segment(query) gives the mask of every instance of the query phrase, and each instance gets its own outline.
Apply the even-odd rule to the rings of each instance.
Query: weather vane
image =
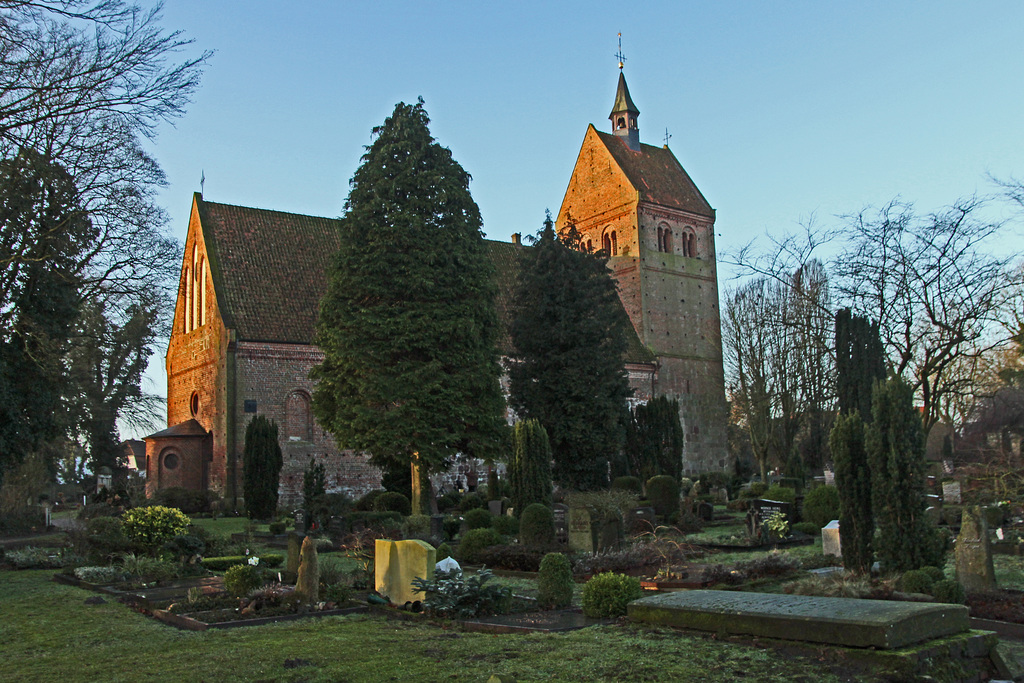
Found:
[[[205,182],[205,172],[203,169],[201,176],[201,182],[200,180],[201,189],[200,194],[203,194]]]
[[[669,140],[672,136],[670,135],[667,126],[665,130],[664,143],[667,148]]]
[[[620,71],[623,69],[626,58],[623,54],[621,48],[621,31],[618,34],[618,51],[615,56],[616,56],[618,60],[618,64]]]

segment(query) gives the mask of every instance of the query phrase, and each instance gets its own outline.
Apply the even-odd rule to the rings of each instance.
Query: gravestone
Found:
[[[939,604],[707,590],[695,590],[660,594],[635,600],[628,604],[627,613],[630,620],[660,625],[716,632],[822,643],[847,647],[893,649],[967,631],[969,627],[968,608],[962,605]]]
[[[631,534],[635,535],[647,532],[653,532],[657,525],[656,512],[653,507],[639,507],[630,511],[629,516],[629,530]]]
[[[976,506],[967,506],[962,509],[961,529],[955,544],[955,568],[956,578],[968,592],[977,592],[991,590],[996,587],[996,583],[987,523],[983,510]]]
[[[444,529],[443,527],[444,515],[432,515],[430,518],[430,535],[431,539],[436,541],[439,545],[443,541],[444,537]]]
[[[835,485],[835,474],[834,470],[831,465],[826,465],[823,472],[824,476],[824,483],[827,485]]]
[[[570,507],[568,513],[568,544],[571,551],[585,552],[592,553],[596,548],[596,542],[590,509],[582,507]]]
[[[961,487],[960,481],[947,481],[942,483],[943,498],[946,503],[953,504],[962,504]]]
[[[568,531],[568,506],[560,503],[555,503],[552,507],[553,516],[556,536],[556,540],[559,544],[564,545],[568,544],[569,540]]]
[[[307,531],[304,511],[300,509],[294,512],[294,518],[295,520],[294,527],[297,533],[301,534],[305,534]]]
[[[753,501],[747,515],[748,532],[750,536],[755,537],[761,536],[762,526],[764,522],[776,512],[780,512],[785,516],[788,521],[792,522],[793,516],[793,506],[788,502],[763,499],[759,499]]]
[[[598,535],[598,546],[597,550],[601,551],[618,549],[622,543],[624,539],[622,519],[619,515],[615,514],[606,516],[601,523]]]
[[[502,516],[502,500],[491,500],[487,502],[489,511],[492,516]]]
[[[697,504],[697,517],[703,521],[712,521],[714,516],[714,507],[710,502],[702,501]]]
[[[416,578],[433,580],[436,563],[436,552],[433,546],[423,541],[415,540],[391,541],[378,538],[375,543],[375,589],[382,595],[387,596],[391,603],[401,606],[408,602],[424,599],[423,594],[412,587],[412,580]]]
[[[822,553],[827,556],[831,556],[842,557],[841,550],[841,544],[839,520],[833,520],[821,529],[822,538]]]

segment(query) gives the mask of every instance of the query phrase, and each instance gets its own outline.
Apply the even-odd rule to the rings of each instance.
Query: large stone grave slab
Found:
[[[636,621],[729,634],[746,635],[829,644],[835,646],[894,649],[969,630],[968,608],[961,605],[905,602],[703,590],[654,595],[631,602],[627,608],[629,618]]]

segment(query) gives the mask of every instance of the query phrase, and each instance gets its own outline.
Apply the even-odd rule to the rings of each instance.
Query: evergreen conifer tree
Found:
[[[837,312],[835,323],[836,363],[836,388],[840,412],[848,414],[857,409],[865,423],[872,420],[872,388],[874,380],[884,380],[886,376],[884,349],[880,340],[878,324],[865,317],[852,314],[848,307]]]
[[[316,462],[311,456],[309,463],[304,473],[303,484],[303,507],[305,511],[306,519],[315,520],[323,526],[321,518],[323,514],[324,501],[326,494],[326,474],[324,464]]]
[[[626,426],[626,449],[632,475],[646,481],[656,475],[667,475],[677,480],[681,477],[684,436],[679,417],[679,407],[678,400],[662,396],[634,408]]]
[[[517,423],[513,430],[513,452],[509,462],[508,474],[511,487],[512,506],[518,515],[531,503],[539,503],[551,507],[552,482],[551,477],[551,451],[547,434],[543,426],[536,419],[527,419]]]
[[[873,422],[866,427],[865,444],[872,477],[871,485],[875,525],[878,531],[876,550],[880,562],[887,571],[905,571],[940,563],[945,549],[936,529],[925,516],[925,442],[920,414],[913,405],[913,389],[899,376],[885,382],[876,382],[873,394]]]
[[[249,423],[246,429],[243,456],[243,489],[247,513],[251,519],[271,519],[276,512],[278,497],[279,475],[284,462],[278,439],[278,427],[275,422],[261,415],[257,415]]]
[[[871,477],[864,440],[864,424],[858,411],[847,414],[841,413],[837,417],[830,436],[830,447],[834,462],[836,487],[840,498],[840,525],[841,549],[844,567],[858,573],[869,573],[873,560],[873,548],[874,522],[872,508]]]
[[[326,357],[311,375],[318,383],[312,404],[317,418],[344,447],[369,451],[373,463],[386,469],[419,468],[413,482],[429,482],[427,475],[444,467],[447,460],[458,452],[492,458],[502,442],[505,425],[495,341],[498,328],[493,267],[485,252],[479,210],[468,190],[470,175],[431,137],[422,100],[413,106],[400,102],[383,125],[374,129],[374,138],[353,178],[340,225],[340,247],[328,276],[328,289],[322,301],[315,341]],[[413,490],[411,498],[421,512],[420,490]]]
[[[580,249],[578,233],[571,227],[558,236],[549,213],[532,247],[522,251],[520,277],[515,297],[516,316],[510,330],[517,361],[510,367],[510,400],[518,415],[537,419],[547,430],[554,457],[553,479],[564,488],[591,490],[607,485],[608,462],[620,449],[624,434],[621,418],[623,405],[630,392],[623,364],[628,320],[618,300],[617,288],[606,266],[607,254],[592,254]]]

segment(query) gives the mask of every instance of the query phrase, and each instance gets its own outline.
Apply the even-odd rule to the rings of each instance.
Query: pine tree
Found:
[[[315,343],[324,351],[324,362],[311,373],[318,382],[313,404],[316,417],[344,447],[369,451],[375,464],[386,469],[418,467],[414,481],[424,482],[458,452],[489,458],[497,454],[505,428],[495,340],[499,325],[494,304],[496,287],[482,237],[480,213],[468,190],[470,175],[431,137],[422,100],[416,105],[399,104],[383,125],[374,129],[375,137],[353,178],[340,225],[340,247],[328,276],[328,289],[322,301]],[[416,504],[421,491],[413,490],[411,497]]]
[[[623,405],[630,392],[624,368],[628,319],[619,302],[616,286],[606,266],[606,255],[579,250],[579,236],[572,227],[557,236],[549,214],[532,247],[522,251],[520,277],[515,297],[516,316],[510,329],[517,361],[510,367],[510,400],[518,415],[536,418],[547,430],[554,456],[554,481],[566,488],[589,490],[607,486],[608,461],[619,451],[624,434],[621,419]]]
[[[626,450],[632,475],[646,481],[655,475],[667,475],[677,480],[681,476],[684,436],[679,417],[679,405],[677,400],[662,396],[636,407],[633,411],[626,425]]]
[[[900,376],[883,383],[876,382],[873,393],[873,422],[866,427],[865,444],[872,477],[871,483],[874,519],[878,534],[876,549],[880,563],[888,571],[906,571],[941,562],[944,548],[937,531],[925,515],[925,443],[921,418],[913,403],[913,389]]]
[[[243,456],[243,466],[244,470],[243,487],[245,501],[248,516],[253,519],[271,519],[277,511],[279,477],[283,462],[282,452],[278,441],[278,427],[275,422],[261,415],[257,415],[249,423],[246,429]]]
[[[840,412],[848,414],[857,409],[865,422],[870,422],[872,418],[872,385],[875,380],[884,380],[886,376],[884,349],[880,340],[878,324],[865,317],[852,314],[848,307],[837,311],[835,325],[836,365],[836,388]]]
[[[306,519],[315,520],[323,526],[321,518],[323,512],[324,500],[326,493],[326,474],[324,464],[316,462],[315,458],[311,457],[309,463],[304,473],[303,482],[303,507],[305,511]]]
[[[513,439],[514,449],[509,462],[508,474],[511,487],[512,506],[518,515],[531,503],[539,503],[551,507],[552,483],[551,478],[551,451],[547,434],[543,426],[535,418],[518,422],[513,429]]]
[[[841,549],[844,567],[858,573],[869,573],[873,560],[872,540],[874,533],[874,521],[872,509],[871,478],[864,441],[864,424],[858,411],[854,410],[851,414],[841,414],[837,417],[830,436],[830,447],[834,461],[836,486],[840,499],[840,525]]]

